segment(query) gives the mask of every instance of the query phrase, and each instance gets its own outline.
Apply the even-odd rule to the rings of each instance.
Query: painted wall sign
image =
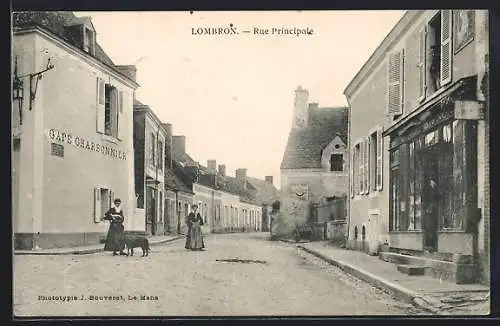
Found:
[[[75,136],[70,133],[61,131],[57,129],[50,129],[48,132],[48,136],[51,141],[61,143],[66,143],[74,146],[78,148],[94,152],[98,152],[104,155],[123,160],[126,160],[127,156],[125,152],[108,146],[93,142],[78,136]]]
[[[484,118],[483,113],[482,107],[480,103],[476,101],[455,101],[455,119],[474,120],[480,120]]]

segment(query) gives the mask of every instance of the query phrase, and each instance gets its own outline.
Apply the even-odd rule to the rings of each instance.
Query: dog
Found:
[[[125,235],[125,243],[127,250],[127,256],[133,256],[134,251],[133,250],[134,248],[138,248],[139,246],[142,250],[142,254],[143,253],[142,257],[147,256],[148,256],[150,248],[148,239],[144,237],[131,236],[127,235],[126,237]]]

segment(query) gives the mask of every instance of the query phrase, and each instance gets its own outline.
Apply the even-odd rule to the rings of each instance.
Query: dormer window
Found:
[[[342,172],[343,170],[343,154],[331,154],[330,159],[330,171],[335,172]]]
[[[88,53],[92,55],[96,54],[95,53],[95,32],[90,29],[86,27],[84,27],[83,32],[84,30],[83,41],[83,50]]]

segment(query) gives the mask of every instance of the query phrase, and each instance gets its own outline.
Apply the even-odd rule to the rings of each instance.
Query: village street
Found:
[[[245,234],[211,235],[205,238],[206,252],[187,251],[183,247],[183,239],[163,245],[153,246],[149,257],[141,257],[141,250],[137,248],[134,257],[118,256],[113,258],[108,252],[84,255],[36,256],[14,256],[14,315],[19,316],[141,316],[300,315],[403,315],[424,313],[405,303],[399,302],[368,284],[348,275],[290,244],[268,241],[268,233],[251,233]],[[41,300],[40,296],[72,296],[75,300],[68,301],[54,300]],[[114,300],[91,300],[91,296],[115,296]],[[150,300],[140,300],[141,295],[151,296]]]

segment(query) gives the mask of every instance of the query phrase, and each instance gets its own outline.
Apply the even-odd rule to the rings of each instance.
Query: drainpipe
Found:
[[[351,191],[351,182],[352,184],[351,175],[351,165],[353,164],[352,159],[353,157],[351,149],[351,104],[349,99],[346,95],[346,99],[348,104],[348,135],[347,139],[348,161],[348,190],[347,199],[348,197],[347,204],[347,233],[345,246],[348,247],[348,242],[350,234],[351,210],[351,203],[352,197],[351,193],[354,193],[354,187]],[[352,176],[354,176],[354,172],[353,170]]]
[[[154,228],[156,234],[157,232],[157,227],[156,227],[158,219],[158,214],[159,210],[158,207],[162,204],[158,202],[159,196],[159,190],[158,183],[159,185],[158,176],[158,157],[159,151],[157,150],[156,160],[155,165],[155,182],[156,194],[156,198],[155,202],[158,203],[155,208],[155,214],[153,224],[155,225]],[[159,141],[159,125],[156,132],[156,149],[158,149]]]

